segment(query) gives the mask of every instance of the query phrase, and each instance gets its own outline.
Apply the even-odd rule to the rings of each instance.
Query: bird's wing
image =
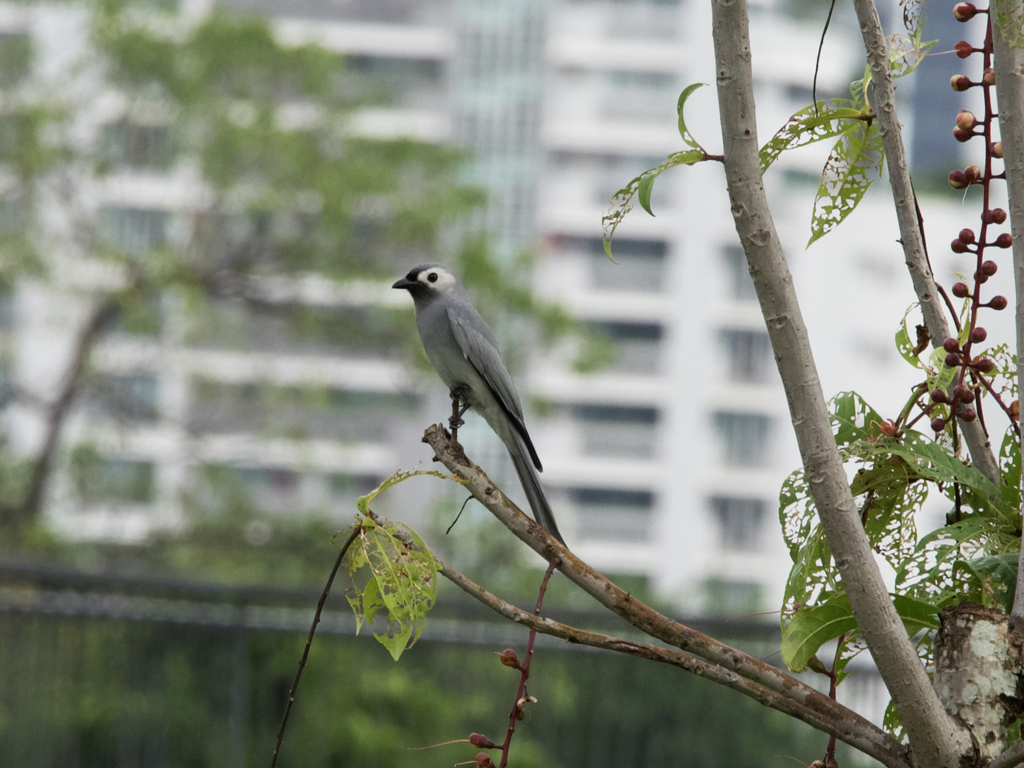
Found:
[[[453,334],[463,354],[487,384],[502,410],[508,417],[515,432],[520,435],[535,466],[541,471],[542,465],[525,426],[522,407],[511,378],[501,357],[492,334],[486,324],[473,307],[460,304],[452,304],[446,309]]]
[[[464,356],[473,366],[490,388],[504,411],[510,414],[521,425],[523,421],[522,407],[512,381],[490,330],[474,308],[454,304],[446,308],[452,331]]]

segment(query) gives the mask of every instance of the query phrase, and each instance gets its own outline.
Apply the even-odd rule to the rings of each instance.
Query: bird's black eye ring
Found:
[[[432,272],[428,274],[427,278],[429,282],[433,283],[437,281],[438,279],[438,275],[436,272]]]

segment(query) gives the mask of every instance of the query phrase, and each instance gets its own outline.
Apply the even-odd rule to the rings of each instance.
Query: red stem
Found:
[[[514,732],[521,700],[526,694],[526,684],[529,674],[536,636],[536,629],[530,630],[525,661],[521,666],[521,677],[515,699],[510,713],[508,730],[502,748],[502,755],[499,768],[506,768],[508,761],[508,754]],[[539,616],[548,583],[556,567],[561,563],[556,558],[549,565],[541,584],[535,609],[534,615]]]

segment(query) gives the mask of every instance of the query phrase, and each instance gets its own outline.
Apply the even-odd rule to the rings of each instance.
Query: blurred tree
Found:
[[[138,370],[116,375],[90,369],[90,354],[112,333],[165,343],[244,345],[256,336],[280,338],[282,344],[373,350],[402,348],[411,336],[408,312],[394,313],[373,301],[381,284],[356,282],[390,277],[411,262],[436,259],[443,229],[483,199],[480,192],[457,183],[460,154],[451,148],[407,139],[362,136],[352,125],[354,109],[379,94],[338,55],[314,45],[286,46],[279,42],[264,19],[217,11],[198,19],[180,15],[167,4],[97,0],[60,8],[61,22],[73,26],[66,50],[33,50],[32,36],[8,35],[0,43],[4,77],[0,85],[0,285],[8,301],[34,302],[40,310],[28,319],[62,340],[42,375],[11,342],[3,355],[4,402],[14,406],[16,430],[0,452],[0,520],[5,548],[31,540],[22,526],[34,524],[53,491],[52,472],[61,459],[61,435],[76,402],[126,422],[160,419],[158,382]],[[75,454],[71,504],[119,488],[131,502],[153,496],[153,473],[107,462],[93,449]],[[15,313],[3,311],[9,328]]]

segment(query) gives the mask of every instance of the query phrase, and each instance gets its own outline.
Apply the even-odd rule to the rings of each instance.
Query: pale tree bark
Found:
[[[712,0],[713,33],[727,181],[735,224],[743,245],[785,389],[809,487],[858,624],[905,727],[916,761],[924,768],[951,768],[974,756],[970,736],[944,710],[892,604],[859,517],[833,435],[826,404],[787,263],[770,213],[760,174],[746,0]]]
[[[1004,164],[1008,193],[1016,299],[1016,339],[1018,351],[1024,349],[1024,48],[1010,46],[994,17],[991,21],[1000,134],[1004,156]],[[1019,618],[1024,617],[1024,549],[1018,569],[1017,585],[1012,615]],[[1004,0],[998,7],[1018,19],[1024,11],[1022,0]],[[1018,353],[1018,392],[1024,392],[1024,358]]]
[[[916,197],[912,184],[895,103],[894,89],[889,63],[889,55],[884,33],[873,0],[854,0],[854,6],[859,20],[871,75],[875,111],[881,133],[905,259],[933,347],[939,347],[951,334],[927,256]],[[974,464],[988,479],[998,486],[1000,482],[999,470],[987,435],[979,420],[968,422],[958,419],[958,423]]]

